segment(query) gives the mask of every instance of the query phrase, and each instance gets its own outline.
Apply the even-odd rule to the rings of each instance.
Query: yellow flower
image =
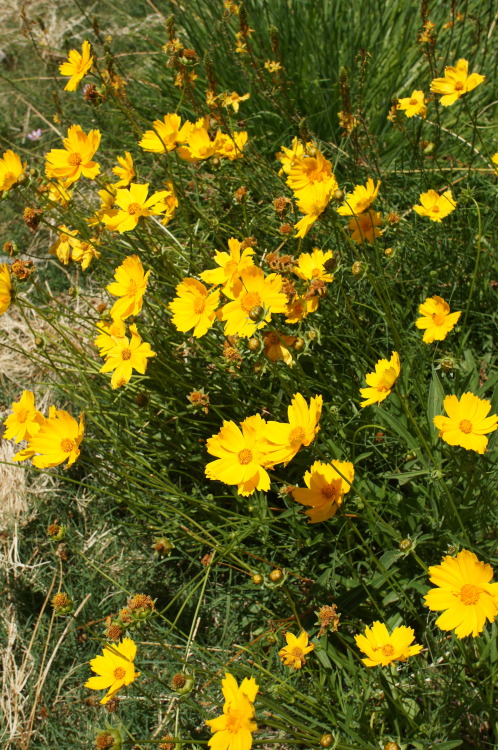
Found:
[[[19,156],[11,150],[6,150],[0,160],[0,191],[6,191],[16,184],[20,177],[25,171],[27,165],[25,161],[24,165]]]
[[[410,118],[417,115],[425,119],[427,112],[427,108],[423,91],[419,90],[414,90],[411,95],[411,97],[403,98],[398,99],[397,109],[405,112],[405,116]]]
[[[211,720],[205,721],[213,734],[208,743],[211,750],[250,750],[252,743],[252,733],[258,730],[257,724],[253,721],[255,711],[253,706],[258,690],[258,686],[253,677],[244,679],[239,687],[233,675],[227,672],[222,683],[222,689],[225,700],[223,708],[223,715]]]
[[[108,185],[105,189],[97,191],[101,199],[101,205],[94,215],[87,219],[87,223],[91,226],[104,222],[105,217],[111,218],[117,215],[119,209],[115,209],[114,206],[116,198],[116,191],[113,185]]]
[[[97,347],[101,356],[106,356],[115,345],[115,339],[121,339],[125,337],[126,329],[126,325],[124,321],[118,318],[115,320],[97,322],[96,326],[100,332],[94,342]]]
[[[172,181],[166,181],[167,190],[162,192],[164,193],[163,197],[156,206],[156,208],[162,216],[160,220],[161,224],[165,226],[172,220],[179,204]]]
[[[216,149],[215,142],[211,140],[208,130],[208,118],[200,118],[195,124],[191,126],[185,137],[181,139],[186,145],[179,146],[177,150],[178,155],[183,159],[189,162],[193,162],[206,159],[210,157],[214,154]]]
[[[66,225],[62,225],[57,228],[60,233],[57,240],[49,247],[49,253],[57,256],[58,260],[65,265],[67,265],[71,257],[72,250],[79,245],[80,240],[75,236],[80,233],[76,230],[70,230]]]
[[[17,444],[22,440],[28,440],[39,431],[40,427],[44,420],[43,416],[36,408],[34,404],[34,394],[24,389],[20,401],[12,403],[12,414],[8,416],[4,423],[5,427],[4,438],[9,440],[13,439]]]
[[[231,94],[226,94],[222,95],[222,102],[223,106],[227,107],[231,106],[236,114],[239,110],[240,103],[250,98],[250,93],[246,93],[245,95],[241,96],[237,94],[234,90]]]
[[[106,644],[103,649],[102,656],[98,656],[90,661],[91,670],[98,676],[90,677],[84,686],[94,690],[108,689],[107,693],[99,702],[106,705],[122,686],[128,686],[141,674],[135,671],[134,662],[137,650],[135,642],[129,638],[124,638],[122,642],[117,644]]]
[[[424,329],[423,340],[426,343],[433,343],[435,340],[440,341],[444,340],[449,332],[453,329],[460,317],[461,312],[450,313],[450,306],[440,297],[435,294],[432,298],[428,298],[419,307],[419,311],[422,316],[415,321],[416,328]]]
[[[282,423],[274,421],[268,421],[265,436],[268,442],[267,453],[267,465],[273,465],[281,463],[287,464],[297,453],[301,447],[310,445],[313,441],[320,428],[318,424],[321,416],[323,400],[321,394],[311,398],[309,407],[301,393],[295,393],[288,408],[288,423]]]
[[[417,214],[428,217],[433,221],[439,222],[456,208],[456,201],[454,201],[451,190],[446,191],[440,196],[436,191],[431,189],[425,193],[420,194],[420,199],[421,205],[416,204],[413,207]]]
[[[242,251],[242,243],[233,237],[228,240],[228,246],[229,252],[216,252],[213,260],[218,266],[218,268],[205,271],[200,274],[200,278],[208,284],[217,285],[222,285],[222,292],[226,295],[233,298],[231,291],[232,287],[239,278],[242,272],[255,264],[253,260],[254,250],[248,246]]]
[[[226,321],[225,336],[251,337],[255,331],[263,327],[271,321],[272,314],[284,312],[287,304],[287,296],[281,292],[283,280],[279,274],[271,274],[265,277],[264,272],[258,266],[251,266],[241,272],[240,279],[233,287],[234,300],[223,307],[221,313],[221,320]]]
[[[279,651],[279,655],[282,662],[287,666],[297,669],[301,669],[306,662],[305,656],[315,648],[314,644],[308,645],[308,634],[303,630],[298,637],[289,632],[285,633],[287,645]]]
[[[134,167],[133,159],[130,152],[126,151],[124,157],[118,156],[117,158],[118,166],[113,167],[112,171],[119,179],[113,186],[114,188],[127,187],[132,181],[135,178],[136,174]]]
[[[283,360],[285,364],[291,367],[293,366],[293,357],[288,347],[292,346],[296,340],[296,336],[289,336],[279,332],[268,331],[263,335],[264,354],[273,362]]]
[[[111,294],[120,298],[114,304],[111,310],[111,317],[114,319],[119,318],[124,320],[131,315],[135,316],[141,311],[143,303],[143,298],[147,286],[150,270],[145,273],[141,262],[137,255],[133,255],[126,258],[120,266],[115,271],[115,281],[107,286],[107,291]]]
[[[205,468],[205,475],[212,480],[218,480],[229,485],[237,485],[238,493],[243,496],[247,496],[253,493],[255,489],[268,491],[270,487],[270,478],[264,467],[266,456],[266,444],[264,438],[266,423],[258,414],[245,419],[241,424],[241,431],[233,421],[224,421],[219,433],[207,439],[207,452],[217,457],[217,460],[208,463]]]
[[[120,208],[111,216],[108,212],[101,217],[103,221],[109,230],[121,233],[135,229],[141,217],[146,217],[160,214],[163,208],[161,204],[165,200],[170,191],[161,191],[153,193],[148,199],[148,195],[149,183],[141,184],[131,183],[128,189],[123,188],[117,190],[114,205]]]
[[[12,288],[10,272],[7,264],[0,264],[0,315],[6,312],[11,302]]]
[[[328,464],[316,461],[304,475],[304,481],[308,489],[296,488],[292,493],[295,500],[303,505],[310,506],[310,510],[306,511],[306,515],[309,517],[310,523],[318,523],[329,519],[334,516],[343,501],[344,496],[349,490],[354,477],[354,467],[352,463],[348,462],[333,461]]]
[[[390,635],[385,624],[375,621],[371,627],[367,626],[364,635],[356,635],[355,640],[358,647],[368,657],[362,660],[367,667],[386,666],[395,661],[404,661],[411,656],[419,654],[423,647],[418,644],[411,645],[415,637],[413,629],[405,626],[396,627]]]
[[[377,197],[381,183],[379,180],[376,186],[372,178],[368,178],[365,186],[361,185],[356,185],[352,193],[346,194],[344,205],[338,208],[338,213],[343,216],[357,216],[367,210]]]
[[[312,253],[301,253],[298,258],[297,266],[294,266],[293,271],[298,277],[304,280],[312,280],[319,279],[326,282],[333,282],[334,276],[328,273],[326,269],[326,263],[333,258],[333,251],[328,251],[324,252],[317,248],[313,248]]]
[[[233,138],[218,131],[214,144],[215,154],[222,157],[227,158],[231,161],[243,157],[243,151],[248,139],[248,135],[246,131],[237,131],[233,133]]]
[[[287,182],[290,188],[296,193],[296,197],[300,198],[300,191],[303,191],[317,183],[326,183],[332,186],[331,189],[335,191],[338,187],[335,177],[332,171],[332,164],[315,148],[315,156],[309,156],[305,155],[295,158],[288,173]]]
[[[55,181],[57,182],[49,182],[47,188],[48,186],[48,199],[53,202],[64,206],[68,204],[72,197],[72,190],[65,190],[63,183]]]
[[[365,407],[375,403],[378,404],[389,396],[400,373],[400,362],[398,352],[393,352],[390,361],[384,359],[380,359],[375,366],[375,371],[367,374],[365,379],[368,387],[360,389],[360,394],[366,400],[361,402],[361,406]]]
[[[81,54],[78,50],[74,49],[69,52],[68,60],[60,65],[59,72],[64,76],[71,76],[66,85],[64,90],[72,92],[76,91],[82,79],[92,66],[94,59],[91,55],[91,46],[89,42],[85,40],[82,45]]]
[[[100,144],[101,134],[99,130],[91,130],[87,135],[79,125],[71,125],[68,130],[67,138],[63,139],[64,149],[53,149],[46,155],[46,175],[50,178],[63,181],[64,187],[68,187],[79,179],[82,175],[92,180],[100,173],[100,166],[92,159]]]
[[[485,453],[487,447],[488,439],[485,435],[495,431],[498,427],[498,415],[487,416],[491,408],[491,402],[481,399],[470,392],[465,392],[460,400],[454,395],[446,396],[443,404],[448,417],[440,415],[434,417],[434,424],[439,431],[439,436],[450,445],[459,446],[467,450],[473,450],[481,454]]]
[[[495,170],[498,175],[498,150],[492,157],[491,159],[494,164],[496,165]]]
[[[139,145],[143,150],[155,153],[163,153],[174,150],[179,142],[186,140],[193,125],[187,121],[182,127],[180,115],[175,114],[166,114],[162,120],[155,120],[153,123],[153,130],[146,131],[143,135]]]
[[[311,155],[307,152],[313,150],[314,153],[314,142],[308,142],[305,146],[296,136],[293,139],[291,148],[282,147],[282,151],[277,153],[276,157],[280,162],[282,166],[281,173],[289,174],[292,167],[296,160],[306,154]]]
[[[33,465],[41,469],[52,467],[59,465],[67,460],[67,464],[65,468],[69,468],[76,460],[80,453],[79,447],[83,438],[84,430],[83,418],[80,414],[79,424],[67,411],[54,409],[48,419],[44,420],[37,433],[30,437],[28,445],[29,451],[40,454],[32,459]]]
[[[446,66],[443,78],[437,78],[432,81],[430,88],[432,92],[442,95],[441,102],[442,106],[449,106],[453,104],[464,94],[474,89],[485,80],[485,76],[475,73],[468,75],[468,61],[464,59],[460,59],[455,66]]]
[[[90,241],[82,241],[73,247],[71,253],[71,259],[75,262],[79,263],[83,271],[87,270],[92,260],[100,258],[101,254],[96,248],[94,244]],[[97,242],[95,236],[92,241]]]
[[[193,328],[193,336],[198,338],[204,335],[212,326],[215,319],[219,301],[219,290],[214,290],[210,294],[204,284],[194,278],[185,278],[176,288],[177,297],[169,304],[169,308],[173,313],[172,322],[179,331],[186,332]]]
[[[352,233],[350,238],[360,245],[366,241],[371,243],[382,234],[382,230],[377,229],[381,224],[381,218],[380,213],[370,210],[365,213],[353,216],[349,219],[348,227]]]
[[[128,383],[134,369],[142,375],[146,372],[148,358],[156,356],[156,353],[152,351],[150,345],[144,342],[138,332],[136,325],[132,324],[130,328],[131,337],[115,338],[113,347],[105,354],[106,360],[100,371],[100,372],[105,373],[113,371],[111,382],[111,387],[115,389]]]
[[[277,61],[271,60],[266,60],[263,67],[271,73],[275,73],[281,70],[282,68],[281,64]]]
[[[441,630],[454,630],[459,639],[469,635],[476,637],[482,632],[486,621],[493,622],[498,614],[498,583],[491,583],[493,572],[492,566],[479,560],[475,554],[467,550],[462,550],[454,557],[446,556],[440,565],[429,567],[430,580],[437,588],[430,589],[424,598],[426,606],[433,611],[444,610],[435,623]]]
[[[332,194],[337,188],[337,183],[334,177],[326,181],[313,183],[307,188],[301,191],[296,195],[298,208],[300,212],[306,215],[293,226],[297,231],[296,237],[305,237],[312,225],[319,217],[325,209],[330,201]]]
[[[285,313],[287,317],[286,317],[285,322],[291,324],[297,323],[304,319],[309,314],[316,311],[318,309],[319,299],[318,297],[313,297],[309,299],[306,299],[302,296],[296,295],[287,305]]]

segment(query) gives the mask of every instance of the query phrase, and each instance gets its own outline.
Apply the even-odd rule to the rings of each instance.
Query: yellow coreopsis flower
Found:
[[[215,141],[211,140],[208,130],[208,118],[200,118],[189,130],[185,137],[181,140],[186,144],[178,147],[177,152],[180,157],[189,162],[204,160],[212,156],[216,151]]]
[[[106,361],[99,371],[102,373],[113,372],[111,380],[111,387],[115,389],[128,383],[134,370],[143,375],[146,371],[147,365],[147,360],[152,357],[156,356],[148,343],[144,342],[138,332],[136,325],[132,324],[130,328],[131,337],[115,338],[112,347],[105,353]]]
[[[106,644],[103,649],[102,656],[98,656],[90,661],[91,670],[98,676],[90,677],[84,686],[94,690],[108,689],[107,693],[99,702],[105,705],[118,691],[121,687],[130,685],[141,673],[135,671],[136,645],[132,639],[124,638],[122,642],[115,644]]]
[[[174,150],[178,143],[186,140],[193,125],[187,121],[182,127],[180,115],[175,114],[166,114],[162,120],[155,120],[153,123],[153,130],[149,130],[144,133],[138,145],[144,150],[155,153],[163,153]]]
[[[4,438],[9,440],[13,439],[17,444],[22,440],[28,440],[39,431],[40,427],[44,420],[43,416],[36,408],[34,402],[34,394],[24,389],[20,401],[12,403],[12,414],[7,417],[4,423],[5,427]]]
[[[80,240],[75,236],[79,234],[78,230],[71,230],[65,225],[58,226],[59,235],[57,240],[49,247],[49,253],[57,256],[58,260],[65,265],[67,265],[71,257],[72,250],[79,245]]]
[[[282,68],[282,66],[278,61],[270,60],[266,60],[263,67],[271,73],[275,73],[279,72]]]
[[[410,97],[402,98],[398,99],[397,109],[405,112],[405,116],[409,118],[417,115],[425,119],[427,112],[427,107],[423,91],[419,90],[414,90]]]
[[[314,644],[308,645],[309,640],[307,632],[303,630],[298,637],[289,632],[285,633],[287,645],[279,651],[279,657],[284,664],[295,669],[301,669],[306,662],[305,656],[315,648]]]
[[[311,155],[315,150],[313,141],[303,144],[298,137],[293,137],[291,149],[283,146],[281,151],[276,154],[276,157],[280,162],[282,166],[280,173],[289,174],[292,167],[295,161],[306,154]]]
[[[367,626],[364,635],[355,635],[356,645],[368,656],[362,660],[367,667],[386,666],[395,661],[405,661],[409,657],[420,653],[423,647],[418,644],[411,645],[416,637],[413,629],[403,626],[396,627],[390,635],[385,624],[376,620],[371,627]]]
[[[419,311],[422,316],[415,321],[416,328],[424,329],[423,340],[426,344],[444,340],[449,332],[453,329],[460,317],[461,312],[450,313],[450,307],[446,301],[435,294],[432,298],[428,298],[419,307]]]
[[[6,191],[16,184],[22,174],[25,172],[27,164],[22,162],[20,157],[10,149],[5,151],[0,160],[0,191]]]
[[[463,95],[474,89],[485,80],[485,76],[476,73],[468,74],[468,61],[464,59],[459,59],[455,66],[446,66],[443,78],[437,78],[432,81],[430,88],[432,92],[442,95],[441,102],[442,106],[451,106]]]
[[[60,65],[59,72],[64,76],[71,76],[63,90],[72,92],[76,91],[80,82],[93,65],[94,59],[91,54],[91,43],[85,40],[82,45],[81,54],[77,49],[72,49],[69,53],[68,60]]]
[[[165,183],[167,185],[167,189],[164,193],[163,197],[156,206],[156,208],[161,215],[160,221],[163,226],[167,225],[173,218],[179,203],[175,192],[173,183],[170,180]]]
[[[247,496],[253,493],[255,489],[268,491],[270,487],[270,478],[264,467],[266,456],[266,445],[264,437],[267,422],[259,415],[255,415],[245,419],[241,424],[241,429],[232,421],[224,421],[219,433],[208,439],[206,444],[208,453],[218,458],[205,466],[205,475],[212,480],[217,480],[229,485],[237,485],[238,493],[243,496]]]
[[[102,357],[106,356],[115,345],[115,339],[121,339],[125,337],[126,329],[126,325],[124,321],[118,318],[115,320],[97,322],[96,326],[100,333],[94,341]]]
[[[124,157],[118,156],[117,158],[118,166],[113,167],[112,171],[119,179],[113,186],[114,188],[127,187],[137,175],[134,166],[133,159],[130,152],[126,151]]]
[[[111,283],[107,286],[107,291],[111,294],[120,298],[114,304],[111,310],[111,317],[114,319],[125,319],[131,315],[137,315],[142,308],[143,302],[143,297],[145,293],[150,273],[150,270],[145,273],[141,262],[137,254],[126,258],[120,266],[115,271],[115,281]]]
[[[101,217],[103,221],[109,230],[121,233],[135,229],[141,217],[146,217],[160,214],[162,210],[163,206],[161,205],[169,194],[169,191],[163,191],[155,192],[148,198],[149,183],[141,184],[131,183],[128,189],[123,188],[117,190],[114,206],[119,208],[112,216],[108,212]]]
[[[441,630],[453,630],[459,639],[469,635],[476,637],[482,632],[486,621],[493,622],[498,614],[498,583],[492,583],[493,571],[492,566],[479,560],[472,551],[462,550],[455,557],[445,556],[441,564],[429,567],[430,580],[437,588],[430,589],[423,599],[431,611],[444,611],[435,622]]]
[[[239,111],[240,103],[250,98],[250,93],[240,96],[237,92],[233,91],[232,93],[222,95],[222,102],[223,106],[227,107],[231,106],[236,114]]]
[[[186,332],[193,328],[193,336],[198,338],[204,335],[212,326],[215,319],[219,301],[220,292],[216,290],[209,293],[204,284],[194,278],[185,278],[176,288],[177,297],[169,304],[169,308],[173,313],[172,322],[179,331]]]
[[[445,191],[441,196],[434,190],[430,190],[420,195],[420,199],[421,205],[417,204],[412,207],[418,215],[429,217],[433,221],[440,222],[456,208],[456,201],[454,201],[451,190]]]
[[[226,304],[221,310],[221,320],[226,321],[225,330],[225,336],[237,335],[241,337],[251,337],[255,331],[263,327],[271,321],[272,314],[285,312],[288,298],[281,291],[283,280],[279,274],[271,274],[265,277],[264,272],[258,266],[252,266],[241,272],[240,279],[233,287],[234,300]]]
[[[496,165],[495,170],[498,175],[498,150],[492,157],[491,159],[493,163],[494,164]]]
[[[67,461],[66,469],[70,467],[76,460],[80,454],[79,448],[84,434],[84,424],[81,414],[79,423],[66,411],[53,409],[48,419],[44,420],[36,434],[32,435],[28,442],[28,449],[31,455],[35,453],[40,454],[33,457],[32,462],[38,468],[43,469],[57,466]]]
[[[297,205],[300,212],[306,215],[293,226],[297,231],[296,237],[305,237],[311,227],[323,212],[330,202],[332,194],[337,188],[337,183],[334,177],[327,181],[319,182],[315,182],[305,189],[300,191],[297,196]]]
[[[311,156],[305,155],[295,158],[288,172],[287,183],[299,199],[300,192],[315,184],[324,182],[333,185],[332,190],[336,190],[338,187],[335,177],[332,171],[332,165],[330,161],[325,158],[321,152],[315,149],[315,155]]]
[[[313,248],[312,253],[301,253],[298,258],[297,265],[293,267],[293,272],[300,278],[304,280],[312,280],[319,279],[326,282],[333,282],[334,276],[327,272],[326,267],[327,262],[333,258],[333,251],[328,251],[324,252],[317,248]]]
[[[106,189],[99,190],[98,193],[101,199],[101,206],[91,217],[86,220],[89,225],[93,226],[100,223],[104,223],[104,217],[111,218],[117,215],[119,209],[114,208],[116,197],[116,191],[113,185],[107,185]]]
[[[283,360],[285,364],[291,367],[293,366],[293,357],[288,347],[292,346],[296,340],[295,336],[286,335],[280,332],[269,331],[263,334],[263,338],[264,354],[273,362]]]
[[[362,244],[366,241],[371,243],[382,234],[382,230],[378,229],[382,222],[380,214],[374,210],[370,210],[365,213],[359,215],[355,215],[350,218],[348,223],[348,227],[351,232],[351,239],[358,244]]]
[[[281,463],[288,464],[297,453],[301,447],[310,445],[313,441],[320,428],[318,424],[321,416],[323,398],[320,394],[311,398],[309,407],[301,393],[296,393],[293,397],[291,403],[288,407],[288,423],[282,423],[275,421],[268,421],[265,432],[265,436],[268,442],[266,462],[269,467]]]
[[[225,700],[223,708],[223,715],[211,720],[205,721],[213,734],[208,743],[211,750],[250,750],[252,743],[252,733],[257,731],[257,725],[253,720],[255,711],[253,705],[259,688],[253,677],[244,679],[239,687],[235,678],[227,672],[222,683],[222,689]]]
[[[217,264],[218,268],[205,271],[200,274],[200,278],[208,284],[217,285],[222,285],[222,292],[229,297],[233,297],[231,290],[243,271],[254,265],[253,257],[254,251],[251,247],[247,247],[242,250],[242,243],[233,237],[228,240],[228,248],[229,252],[216,252],[213,260]]]
[[[400,373],[400,362],[398,352],[393,352],[390,360],[385,359],[381,359],[377,362],[374,372],[368,373],[365,378],[368,386],[360,389],[360,394],[365,400],[360,405],[364,407],[374,404],[378,404],[389,396]]]
[[[248,133],[245,131],[237,131],[233,133],[233,138],[229,135],[218,132],[216,136],[214,144],[215,154],[221,157],[234,161],[235,159],[243,157],[243,151],[248,139]]]
[[[485,453],[488,441],[486,434],[493,432],[498,428],[498,415],[487,416],[491,409],[491,401],[481,399],[470,392],[465,392],[459,401],[456,395],[450,395],[445,397],[443,404],[448,417],[440,415],[434,417],[434,424],[439,431],[439,436],[450,445],[459,446],[467,450],[472,450],[481,454]]]
[[[71,258],[74,262],[79,263],[83,271],[87,270],[92,260],[100,258],[101,254],[96,248],[94,244],[89,241],[80,241],[79,244],[73,247],[71,253]],[[94,236],[93,242],[98,242]]]
[[[100,173],[100,165],[92,160],[100,144],[101,134],[99,130],[91,130],[87,135],[79,125],[71,125],[68,130],[67,138],[63,139],[64,149],[53,149],[47,154],[45,171],[48,177],[63,181],[64,187],[68,187],[79,179],[82,175],[92,180]]]
[[[296,295],[287,305],[285,313],[287,317],[286,317],[285,322],[291,324],[297,323],[304,319],[309,314],[318,310],[319,300],[317,296],[307,299],[302,296]]]
[[[377,197],[381,182],[379,181],[375,184],[372,178],[368,178],[365,186],[361,185],[356,185],[352,193],[345,194],[344,205],[338,208],[338,213],[343,216],[357,216],[367,210],[372,204]]]
[[[349,490],[354,478],[354,465],[350,462],[333,461],[328,464],[316,461],[304,475],[304,479],[307,489],[295,488],[292,493],[296,501],[306,506],[310,506],[310,510],[305,511],[310,523],[318,523],[329,519],[334,516],[341,505],[345,495]]]
[[[71,190],[66,190],[62,182],[53,181],[48,183],[47,188],[48,186],[47,196],[49,200],[54,202],[63,206],[67,205],[71,199],[73,194]]]
[[[0,315],[4,313],[8,308],[10,306],[12,294],[12,287],[10,271],[7,264],[4,263],[0,265]]]

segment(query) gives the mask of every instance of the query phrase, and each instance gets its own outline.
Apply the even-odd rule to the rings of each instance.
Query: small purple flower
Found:
[[[43,129],[39,128],[35,130],[34,130],[27,134],[27,138],[31,141],[38,141],[42,136],[42,130]]]

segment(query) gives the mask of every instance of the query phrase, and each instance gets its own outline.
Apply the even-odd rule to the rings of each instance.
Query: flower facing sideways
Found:
[[[306,662],[305,656],[315,648],[314,644],[308,645],[308,634],[303,630],[298,637],[289,632],[285,634],[287,645],[279,651],[280,658],[284,665],[297,669],[301,669]]]
[[[211,750],[250,750],[252,743],[252,734],[258,729],[257,724],[253,721],[254,715],[254,703],[258,690],[258,686],[253,677],[244,679],[239,687],[235,678],[230,673],[226,673],[222,683],[222,689],[225,700],[222,715],[214,719],[205,721],[213,734],[208,743]]]
[[[44,420],[36,434],[32,435],[28,442],[29,455],[27,453],[20,460],[30,457],[34,454],[40,454],[33,457],[32,464],[38,468],[43,469],[57,466],[67,461],[65,468],[69,468],[77,459],[80,454],[80,446],[84,433],[84,423],[81,415],[78,423],[67,411],[52,409],[49,418]]]
[[[186,332],[193,328],[193,334],[197,339],[205,334],[213,324],[218,306],[220,292],[216,290],[210,293],[204,284],[194,278],[185,278],[176,288],[177,295],[169,305],[169,309],[173,312],[172,323],[179,331]]]
[[[3,436],[7,440],[13,439],[17,444],[22,440],[27,440],[39,431],[40,427],[44,420],[43,416],[36,408],[34,402],[34,395],[31,391],[24,390],[19,402],[12,402],[12,414],[8,416],[4,423],[6,429]]]
[[[128,189],[123,188],[116,191],[116,195],[114,203],[114,209],[119,209],[109,214],[104,214],[102,219],[108,229],[112,231],[117,231],[121,233],[135,229],[141,217],[146,217],[160,214],[163,209],[163,203],[170,191],[163,191],[155,192],[148,198],[149,183],[141,184],[131,183]]]
[[[124,157],[120,156],[117,157],[118,166],[113,167],[112,172],[120,179],[115,183],[113,184],[113,188],[123,188],[128,186],[136,176],[133,160],[130,152],[126,151]]]
[[[360,406],[365,407],[374,404],[378,404],[389,396],[400,373],[400,362],[398,352],[393,352],[390,360],[382,359],[377,362],[374,372],[368,373],[365,378],[368,387],[360,389],[360,394],[365,399]]]
[[[145,273],[141,262],[137,255],[133,255],[126,258],[120,266],[115,271],[115,281],[111,283],[107,286],[107,291],[112,295],[120,298],[114,304],[111,310],[111,317],[114,319],[125,319],[131,315],[136,315],[141,311],[143,303],[143,297],[145,293],[150,273],[150,270]]]
[[[304,475],[304,479],[307,489],[295,488],[291,494],[297,502],[311,508],[305,512],[309,519],[310,523],[318,523],[329,519],[334,516],[341,505],[345,494],[349,491],[354,478],[354,469],[353,464],[349,462],[333,461],[328,464],[316,461]]]
[[[302,446],[307,446],[311,444],[320,429],[318,423],[321,416],[323,400],[321,394],[311,398],[309,407],[301,393],[296,393],[293,397],[292,401],[288,408],[288,424],[269,420],[265,433],[268,442],[266,463],[271,466],[281,463],[287,464],[295,456]]]
[[[370,210],[365,213],[352,216],[349,221],[348,227],[351,232],[351,239],[358,244],[362,244],[366,241],[370,243],[374,242],[375,238],[380,237],[383,231],[378,228],[382,222],[380,214],[374,210]]]
[[[430,581],[438,587],[430,590],[425,596],[425,604],[433,611],[444,610],[435,623],[441,630],[453,630],[459,639],[469,635],[475,637],[481,633],[487,620],[493,623],[498,613],[498,583],[492,583],[493,571],[492,566],[479,560],[475,554],[467,550],[461,550],[455,557],[445,556],[441,564],[429,567]]]
[[[352,193],[345,194],[344,205],[338,208],[338,214],[344,216],[352,216],[361,214],[369,208],[377,197],[381,182],[379,181],[375,184],[372,178],[368,178],[365,186],[361,185],[356,185]]]
[[[113,372],[111,380],[111,387],[115,389],[128,383],[134,370],[141,374],[145,374],[148,358],[156,356],[148,343],[142,341],[135,324],[129,328],[131,336],[129,340],[126,336],[114,339],[114,345],[106,354],[106,360],[100,371],[101,373]]]
[[[475,73],[468,75],[468,61],[464,59],[460,59],[455,66],[446,66],[443,78],[436,78],[431,83],[431,92],[442,95],[441,102],[442,106],[451,106],[464,94],[474,89],[485,80],[485,76]]]
[[[14,185],[17,183],[21,175],[25,172],[27,164],[22,162],[20,157],[16,153],[11,150],[6,150],[0,160],[0,191],[7,191]]]
[[[427,112],[427,108],[423,91],[419,90],[414,90],[411,95],[411,97],[402,98],[398,99],[397,109],[405,112],[405,116],[409,118],[415,116],[419,116],[425,119]]]
[[[61,180],[66,188],[75,182],[82,176],[93,179],[100,173],[100,165],[92,159],[100,144],[101,134],[99,130],[91,130],[87,135],[79,125],[71,125],[68,130],[67,138],[63,139],[64,149],[53,149],[46,155],[46,175],[57,180]]]
[[[11,277],[8,265],[4,263],[0,265],[0,315],[4,313],[8,308],[10,306],[12,294],[12,288]]]
[[[186,140],[193,125],[187,121],[182,127],[180,115],[174,114],[168,114],[164,116],[163,121],[157,119],[153,123],[153,130],[149,130],[144,133],[139,144],[143,150],[155,153],[163,153],[174,150],[178,143]]]
[[[291,367],[293,366],[293,357],[288,347],[292,347],[296,340],[296,336],[289,336],[277,331],[268,331],[263,334],[263,345],[265,354],[273,363],[282,360],[286,363],[285,364]]]
[[[439,431],[439,436],[450,445],[459,446],[467,450],[473,450],[481,454],[485,453],[488,441],[486,434],[493,432],[498,428],[498,415],[488,415],[492,405],[489,401],[482,399],[469,392],[463,394],[460,400],[454,395],[445,396],[443,404],[448,417],[440,415],[434,417],[434,424]]]
[[[102,656],[97,656],[90,661],[91,670],[97,674],[89,678],[84,686],[94,690],[108,689],[107,694],[101,699],[100,703],[106,705],[121,687],[129,685],[141,674],[135,671],[134,661],[137,651],[135,642],[129,638],[124,638],[122,642],[115,644],[106,644],[103,649]]]
[[[71,230],[65,225],[58,226],[59,235],[56,241],[49,247],[49,253],[56,256],[60,262],[66,265],[68,264],[72,254],[72,250],[79,245],[80,241],[76,236],[79,232],[76,230]]]
[[[93,58],[91,55],[91,46],[89,42],[85,40],[82,45],[81,54],[78,50],[74,49],[69,52],[68,60],[60,65],[59,72],[64,76],[71,76],[63,90],[72,92],[76,91],[82,79],[90,69],[93,63]]]
[[[416,327],[424,330],[423,339],[424,343],[431,343],[444,340],[449,332],[453,329],[460,317],[461,312],[450,313],[450,306],[440,297],[435,294],[432,298],[428,298],[419,307],[419,311],[422,317],[418,318],[415,322]]]
[[[384,667],[395,661],[404,661],[411,656],[418,654],[423,649],[422,645],[417,644],[411,645],[415,637],[413,629],[405,626],[396,627],[390,635],[385,624],[375,621],[371,627],[367,626],[364,635],[356,635],[355,640],[358,647],[368,657],[361,660],[368,667],[380,666]]]
[[[436,222],[440,222],[456,208],[456,201],[454,201],[451,190],[446,191],[440,196],[436,191],[432,189],[420,195],[420,201],[421,205],[417,204],[412,207],[418,215],[427,217]]]

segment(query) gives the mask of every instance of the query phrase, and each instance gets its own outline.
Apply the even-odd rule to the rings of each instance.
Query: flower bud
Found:
[[[297,352],[301,352],[303,350],[305,346],[305,342],[303,338],[299,337],[294,341],[293,345],[293,349]]]
[[[274,633],[271,632],[267,634],[266,639],[266,643],[269,645],[274,645],[276,644],[278,639]]]
[[[161,556],[169,556],[175,547],[175,546],[170,540],[165,537],[160,537],[155,539],[152,548]]]
[[[275,568],[269,575],[270,580],[274,583],[277,583],[281,581],[283,577],[283,573],[281,569]]]
[[[249,350],[253,352],[257,352],[261,348],[261,344],[260,340],[255,337],[251,337],[248,342],[248,346]]]
[[[402,540],[399,544],[399,549],[402,551],[407,551],[412,548],[413,544],[411,539],[407,538]]]
[[[365,264],[359,261],[355,261],[352,266],[351,269],[352,274],[357,277],[363,275],[366,269]]]
[[[263,576],[259,573],[254,573],[252,576],[252,582],[256,585],[261,585],[261,584],[263,581]]]
[[[394,250],[391,246],[390,248],[386,248],[384,251],[384,256],[386,257],[390,257],[393,255],[394,251]]]
[[[386,743],[384,746],[383,750],[400,750],[400,745],[399,747],[398,743],[390,741],[391,742]]]
[[[17,178],[16,184],[22,185],[27,183],[29,179],[28,175],[24,172]]]
[[[329,748],[333,742],[334,740],[333,736],[330,734],[326,733],[321,736],[320,743],[319,743],[322,748]]]
[[[339,188],[334,191],[333,195],[333,199],[337,202],[341,202],[344,198],[344,192],[340,189]]]
[[[252,307],[249,313],[249,318],[254,322],[261,322],[264,316],[264,309],[261,305],[257,305],[253,307]]]
[[[170,684],[170,686],[173,691],[180,695],[185,695],[189,693],[192,689],[194,685],[193,675],[188,674],[184,672],[180,672],[173,675]]]

